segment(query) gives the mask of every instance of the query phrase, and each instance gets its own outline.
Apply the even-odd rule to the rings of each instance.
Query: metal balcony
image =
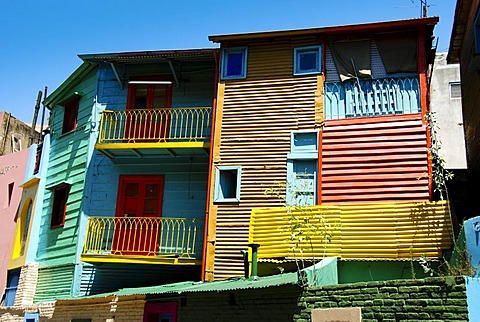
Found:
[[[203,220],[188,218],[142,217],[89,217],[83,252],[81,257],[83,261],[92,262],[102,262],[135,263],[197,265],[201,263],[201,258],[203,239]]]

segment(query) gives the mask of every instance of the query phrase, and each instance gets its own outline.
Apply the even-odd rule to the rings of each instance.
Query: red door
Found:
[[[161,215],[164,186],[164,176],[120,176],[117,204],[113,250],[114,253],[119,253],[123,255],[154,255],[158,253],[161,223],[159,219]]]
[[[129,84],[127,104],[127,110],[125,128],[125,140],[136,140],[134,142],[168,140],[170,118],[171,120],[170,111],[172,96],[172,84],[161,84],[161,81],[145,81],[145,84]]]

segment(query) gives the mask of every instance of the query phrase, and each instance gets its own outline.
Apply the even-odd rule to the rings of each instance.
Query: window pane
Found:
[[[224,199],[225,198],[236,198],[237,184],[237,171],[235,170],[222,170],[220,173],[220,188]]]
[[[243,53],[239,52],[237,53],[228,53],[227,56],[227,67],[226,65],[227,71],[227,76],[238,76],[242,75],[243,66]]]
[[[316,70],[318,69],[317,62],[318,58],[317,60],[318,53],[316,52],[304,52],[299,54],[299,58],[300,64],[299,68],[301,71],[312,70]]]

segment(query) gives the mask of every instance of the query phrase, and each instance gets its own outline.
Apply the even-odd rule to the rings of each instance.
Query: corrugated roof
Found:
[[[110,293],[105,293],[77,298],[60,299],[63,301],[69,301],[95,299],[117,296],[146,295],[159,295],[163,294],[168,295],[179,295],[184,293],[203,292],[216,292],[251,289],[258,289],[286,285],[298,285],[297,272],[254,278],[239,278],[224,280],[209,282],[197,282],[189,281],[157,286],[132,288],[126,288]]]
[[[194,60],[203,59],[213,59],[215,48],[207,48],[205,49],[192,49],[170,50],[142,51],[127,52],[107,53],[79,54],[78,57],[85,61],[94,62],[125,62],[123,63],[132,62],[137,62],[142,61],[146,62],[154,60],[157,61],[163,59],[189,60],[196,59]]]
[[[207,292],[216,291],[216,292],[237,290],[246,289],[254,289],[265,288],[274,286],[289,285],[294,285],[298,284],[297,273],[286,273],[277,275],[253,278],[248,279],[244,278],[232,279],[209,282],[183,282],[157,286],[138,288],[125,288],[114,293],[118,296],[133,295],[164,294],[178,294],[196,292]]]

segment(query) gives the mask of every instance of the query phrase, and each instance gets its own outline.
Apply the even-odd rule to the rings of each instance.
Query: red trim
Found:
[[[62,127],[62,134],[67,133],[76,129],[77,123],[78,113],[80,100],[80,96],[76,98],[71,100],[67,102],[64,106],[64,115]]]
[[[171,314],[171,322],[177,322],[177,318],[178,302],[168,302],[166,303],[146,303],[144,309],[144,313],[143,322],[155,322],[159,321],[159,315],[164,314]]]
[[[164,190],[164,175],[151,175],[139,176],[119,175],[119,182],[117,199],[116,212],[115,217],[123,217],[124,213],[125,185],[129,183],[137,183],[158,182],[160,185],[159,197],[158,202],[158,213],[157,217],[162,217],[162,210]],[[139,205],[137,209],[136,216],[137,217],[143,216],[143,205]],[[139,192],[140,197],[143,192]]]
[[[414,114],[392,115],[370,117],[360,117],[350,118],[331,120],[325,120],[325,126],[331,126],[348,125],[365,124],[369,124],[390,122],[410,120],[421,120],[423,116],[419,113]]]
[[[317,189],[317,204],[322,204],[322,173],[323,153],[323,129],[321,129],[319,133],[318,140],[318,169],[317,174],[318,172],[317,181],[318,186]]]
[[[427,145],[428,157],[428,176],[429,180],[428,184],[429,190],[429,198],[431,201],[433,197],[432,162],[430,149],[431,145],[430,130],[427,123],[425,116],[428,111],[428,87],[426,74],[427,70],[427,57],[426,48],[425,31],[425,27],[423,26],[418,28],[417,49],[417,53],[418,61],[417,61],[420,84],[420,93],[421,103],[422,117],[422,121],[426,126]]]
[[[208,231],[209,221],[210,202],[211,194],[211,184],[213,177],[212,171],[213,165],[213,156],[215,133],[215,123],[216,119],[217,99],[218,90],[219,70],[219,63],[218,50],[214,50],[214,58],[216,67],[215,74],[215,83],[213,104],[212,113],[212,119],[211,130],[210,143],[211,141],[209,156],[208,180],[206,200],[206,207],[204,233],[204,238],[202,255],[201,278],[202,281],[205,281],[206,257],[207,249],[207,245],[209,230]]]
[[[59,186],[54,189],[54,196],[51,217],[50,228],[54,228],[63,227],[65,223],[66,219],[66,215],[67,205],[70,187],[67,183]],[[56,222],[59,217],[59,210],[62,216],[61,222]],[[64,192],[64,196],[60,195]]]
[[[281,31],[258,32],[238,34],[222,35],[215,35],[209,36],[209,40],[216,43],[220,43],[228,41],[245,40],[279,37],[287,37],[313,35],[323,34],[325,35],[350,34],[358,32],[380,32],[391,29],[400,29],[413,28],[419,26],[434,25],[438,23],[439,19],[438,17],[429,17],[427,18],[423,18],[403,20],[380,22],[351,25],[336,26],[319,28],[302,29]]]

